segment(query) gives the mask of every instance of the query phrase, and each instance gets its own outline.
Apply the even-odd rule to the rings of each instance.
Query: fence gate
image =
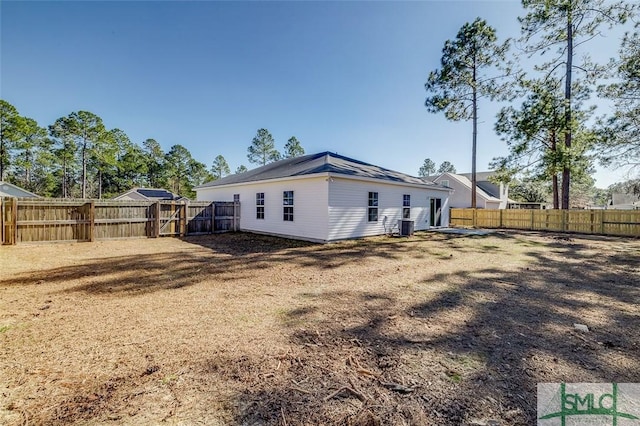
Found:
[[[214,202],[215,209],[214,220],[214,232],[222,232],[235,231],[239,230],[240,212],[240,204],[236,202]]]
[[[157,202],[72,199],[0,198],[0,244],[13,244],[29,242],[60,241],[89,241],[134,238],[151,238],[163,236],[177,236],[200,235],[239,230],[240,203],[229,202],[191,201],[161,201]]]

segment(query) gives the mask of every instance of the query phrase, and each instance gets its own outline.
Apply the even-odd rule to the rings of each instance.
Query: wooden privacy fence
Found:
[[[184,202],[162,201],[156,202],[140,201],[86,200],[60,199],[0,198],[0,243],[5,244],[14,244],[26,242],[83,241],[170,236],[200,235],[221,232],[234,231],[239,230],[240,204],[232,202]]]
[[[450,213],[450,226],[463,226],[487,228],[501,228],[544,231],[566,232],[607,235],[640,237],[640,210],[528,210],[509,209],[505,210],[483,209],[469,209],[451,208]]]

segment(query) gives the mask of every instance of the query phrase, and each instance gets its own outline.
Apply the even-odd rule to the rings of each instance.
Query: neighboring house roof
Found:
[[[471,191],[472,182],[464,175],[450,173],[446,172],[448,173],[443,173],[435,177],[433,181],[442,180],[445,178],[451,180],[455,180],[466,187]],[[487,201],[494,202],[501,202],[500,199],[489,194],[480,186],[477,181],[476,194],[483,198]],[[431,176],[426,178],[428,179],[432,177]]]
[[[225,185],[246,183],[267,180],[297,177],[322,173],[328,173],[353,177],[378,179],[390,182],[429,186],[438,189],[446,189],[437,184],[399,172],[394,171],[329,152],[319,153],[281,160],[243,173],[231,175],[202,185],[194,189],[200,189]]]
[[[482,181],[486,181],[488,182],[490,177],[494,175],[494,171],[487,171],[483,172],[476,172],[476,179],[478,182]],[[462,173],[457,175],[463,176],[470,180],[471,180],[472,174],[473,173]]]
[[[24,189],[18,186],[4,181],[0,181],[0,197],[14,197],[37,198],[41,198],[40,196]]]
[[[171,192],[165,189],[159,188],[134,188],[114,198],[114,200],[132,199],[134,200],[151,201],[174,200],[181,200],[185,198]]]

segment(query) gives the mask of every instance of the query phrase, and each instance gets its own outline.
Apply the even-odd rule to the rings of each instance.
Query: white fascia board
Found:
[[[249,185],[254,185],[262,183],[280,182],[323,177],[330,178],[337,178],[376,183],[380,183],[392,185],[418,188],[425,189],[431,189],[445,192],[454,193],[453,189],[442,186],[433,186],[425,184],[421,184],[404,182],[400,182],[375,178],[348,175],[337,173],[323,172],[312,174],[286,177],[237,183],[214,186],[200,187],[193,188],[195,191],[219,188],[228,188],[239,187]]]
[[[305,175],[293,176],[281,178],[267,179],[236,183],[231,184],[227,184],[212,186],[206,186],[192,188],[196,191],[203,190],[221,188],[228,188],[239,187],[249,185],[254,185],[264,183],[281,182],[286,181],[306,179],[322,177],[329,177],[329,172],[318,173]]]
[[[380,183],[392,185],[418,188],[425,189],[430,189],[452,193],[453,191],[452,189],[441,186],[432,186],[425,184],[421,184],[404,182],[400,182],[388,180],[367,177],[347,175],[335,173],[328,173],[328,176],[332,178],[338,178],[352,180],[362,181],[376,183]]]

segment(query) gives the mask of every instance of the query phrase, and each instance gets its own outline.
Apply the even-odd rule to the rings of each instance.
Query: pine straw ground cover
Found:
[[[640,382],[640,240],[503,232],[488,236],[464,236],[422,233],[408,239],[380,237],[323,246],[239,233],[192,238],[0,247],[0,424],[259,424],[278,425],[327,424],[351,425],[425,424],[534,424],[537,382]],[[574,322],[589,326],[588,334],[574,329]]]

